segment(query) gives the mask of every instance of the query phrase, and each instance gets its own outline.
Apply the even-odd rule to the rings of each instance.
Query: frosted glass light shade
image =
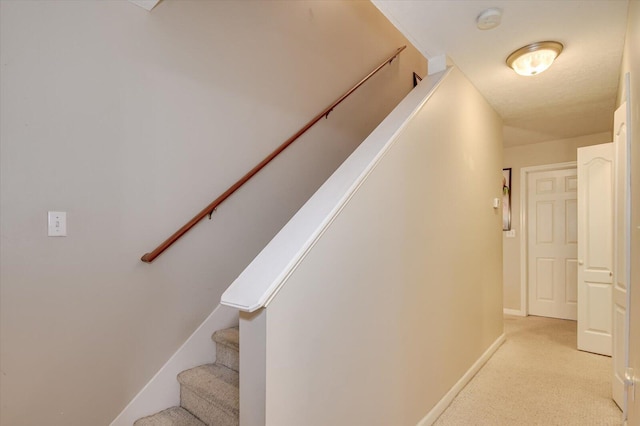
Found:
[[[506,60],[508,66],[512,68],[517,73],[524,76],[532,76],[541,73],[551,66],[553,62],[561,52],[563,48],[563,44],[553,41],[545,41],[528,45],[521,48],[512,53]]]

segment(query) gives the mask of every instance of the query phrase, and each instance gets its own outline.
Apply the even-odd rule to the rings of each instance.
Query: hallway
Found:
[[[473,379],[458,395],[434,425],[439,426],[483,425],[487,426],[572,425],[622,425],[621,412],[611,398],[611,358],[582,352],[576,350],[576,322],[531,316],[527,317],[505,316],[505,326],[506,341]]]

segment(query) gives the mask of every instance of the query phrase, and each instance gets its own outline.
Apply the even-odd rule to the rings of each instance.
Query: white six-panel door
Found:
[[[628,362],[628,311],[629,295],[628,286],[630,278],[630,185],[630,169],[628,164],[630,145],[627,132],[627,104],[623,103],[615,113],[614,124],[615,180],[615,227],[613,306],[613,344],[612,348],[613,374],[612,387],[614,400],[626,414],[627,401],[625,391],[624,375]]]
[[[578,148],[578,185],[579,189],[578,204],[578,332],[577,338],[578,349],[604,355],[612,355],[612,315],[613,279],[613,216],[614,184],[613,143]]]
[[[578,182],[576,168],[571,169],[544,171],[528,173],[527,190],[528,198],[527,202],[528,232],[527,238],[528,268],[528,286],[529,314],[550,317],[575,320],[577,316],[577,195]]]

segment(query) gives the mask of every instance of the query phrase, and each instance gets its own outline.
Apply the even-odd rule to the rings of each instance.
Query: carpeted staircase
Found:
[[[180,395],[181,403],[180,407],[173,407],[150,416],[135,421],[134,426],[237,426],[239,421],[239,331],[236,327],[217,331],[213,334],[212,338],[216,344],[216,363],[199,366],[182,372],[178,376],[181,390]]]

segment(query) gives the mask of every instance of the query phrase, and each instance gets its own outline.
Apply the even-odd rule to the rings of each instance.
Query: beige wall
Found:
[[[577,148],[590,145],[611,142],[611,133],[600,133],[599,134],[589,135],[568,139],[557,140],[534,144],[504,148],[504,168],[512,168],[512,196],[511,200],[512,212],[512,228],[516,233],[516,238],[509,238],[503,237],[504,293],[504,309],[521,311],[521,275],[520,252],[521,245],[520,178],[521,168],[526,167],[574,161],[577,159]]]
[[[411,47],[304,137],[253,182],[222,206],[211,221],[204,222],[149,266],[138,259],[174,231],[272,150],[398,47],[408,43],[369,2],[163,1],[150,13],[126,1],[1,1],[0,33],[1,77],[1,356],[0,423],[4,425],[107,425],[219,302],[220,294],[306,199],[411,88],[411,72],[426,73],[426,61]],[[68,238],[46,237],[47,210],[68,211]]]
[[[629,1],[629,7],[628,22],[619,89],[619,100],[623,98],[624,82],[624,75],[630,72],[631,86],[630,98],[631,102],[631,119],[630,123],[631,151],[631,189],[632,193],[631,232],[631,295],[630,318],[630,366],[635,369],[636,381],[635,401],[630,399],[629,405],[628,420],[629,425],[640,425],[640,398],[638,398],[640,383],[640,265],[640,257],[640,1]]]
[[[281,290],[266,308],[266,424],[275,426],[354,425],[416,425],[502,333],[502,256],[501,215],[492,206],[492,200],[501,194],[502,120],[458,70],[454,69],[408,125],[288,278]]]

